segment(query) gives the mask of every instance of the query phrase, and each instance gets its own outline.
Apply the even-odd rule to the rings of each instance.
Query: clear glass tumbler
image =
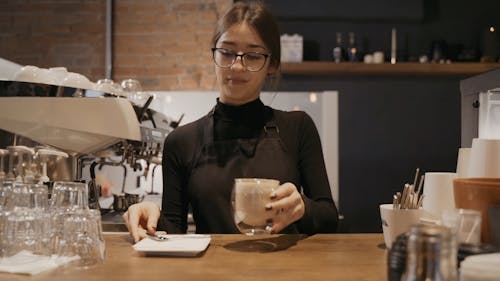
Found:
[[[52,190],[50,204],[51,209],[56,210],[70,211],[71,210],[88,209],[88,191],[86,183],[72,182],[68,182],[58,181],[54,183]]]
[[[82,210],[64,215],[61,236],[58,241],[57,250],[57,255],[69,257],[77,256],[81,257],[73,263],[78,267],[88,267],[96,265],[103,262],[104,258],[104,241],[102,237],[100,222],[95,211],[85,210]]]
[[[265,210],[265,206],[271,202],[271,194],[279,185],[279,181],[270,179],[246,178],[238,178],[234,180],[234,185],[232,191],[231,200],[232,204],[234,221],[239,231],[247,235],[251,235],[269,233],[272,226],[269,220],[271,217],[271,213]]]

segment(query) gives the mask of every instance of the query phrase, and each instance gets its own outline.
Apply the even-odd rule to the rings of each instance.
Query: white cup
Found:
[[[439,218],[444,210],[451,210],[455,208],[454,194],[453,187],[453,180],[457,177],[457,173],[441,172],[429,172],[425,174],[425,180],[423,189],[423,193],[424,197],[422,206],[424,210],[435,216]]]
[[[14,80],[24,82],[38,82],[38,76],[39,68],[35,66],[30,65],[26,65],[21,68],[16,72],[14,76]]]
[[[66,76],[64,78],[61,83],[64,86],[82,89],[92,89],[93,87],[92,83],[90,82],[88,78],[81,74],[72,72],[68,72]]]
[[[366,54],[364,57],[363,61],[365,62],[363,63],[369,64],[373,63],[374,59],[372,54]]]
[[[373,63],[379,64],[384,63],[384,53],[380,51],[378,51],[373,53]]]
[[[421,209],[394,209],[392,204],[380,204],[380,213],[385,244],[388,250],[391,248],[393,241],[396,241],[397,236],[408,231],[412,225],[420,223],[420,220],[423,213]]]
[[[471,148],[459,148],[456,168],[457,178],[466,178],[468,173],[469,166],[470,154]]]
[[[467,177],[474,178],[480,177],[491,178],[500,178],[500,140],[494,139],[484,139],[474,138],[472,144],[468,170]]]
[[[48,69],[49,77],[50,77],[48,83],[48,84],[57,85],[63,85],[62,83],[68,72],[66,68],[64,67],[52,67]]]

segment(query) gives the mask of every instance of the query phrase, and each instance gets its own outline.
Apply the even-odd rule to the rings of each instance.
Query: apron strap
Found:
[[[241,152],[248,157],[252,157],[255,155],[256,149],[258,145],[263,138],[270,138],[279,139],[281,144],[284,145],[281,141],[279,135],[279,129],[274,119],[273,115],[266,123],[263,128],[261,132],[255,139],[247,140],[238,140]],[[204,117],[205,121],[203,125],[202,143],[198,147],[193,159],[194,163],[203,149],[204,144],[214,144],[214,117],[215,107],[213,107],[208,114]],[[285,151],[287,149],[284,147]]]
[[[213,107],[209,113],[202,117],[202,122],[200,122],[197,136],[197,140],[198,144],[196,147],[189,165],[188,171],[192,171],[196,167],[198,158],[207,142],[213,143],[213,137],[214,123],[213,118],[215,107]]]
[[[213,143],[214,141],[214,129],[215,131],[214,123],[214,119],[215,105],[206,116],[205,114],[206,124],[205,123],[202,129],[203,133],[203,137],[202,142],[204,142],[208,141],[209,143]]]
[[[257,147],[261,140],[265,138],[269,138],[278,139],[281,144],[281,140],[279,136],[279,129],[277,125],[274,120],[274,116],[271,119],[267,121],[263,128],[263,130],[258,136],[253,143],[251,141],[251,149],[244,149],[244,147],[240,145],[240,148],[243,153],[248,157],[253,157],[255,154]]]
[[[266,136],[275,138],[279,138],[279,128],[272,118],[271,120],[267,121],[267,123],[265,124],[263,129]]]

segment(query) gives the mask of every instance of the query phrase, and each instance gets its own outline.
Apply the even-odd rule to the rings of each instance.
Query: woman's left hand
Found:
[[[305,212],[305,206],[302,197],[293,183],[286,183],[279,186],[271,195],[271,202],[266,206],[266,210],[272,213],[272,226],[271,233],[278,233],[287,226],[302,218]]]

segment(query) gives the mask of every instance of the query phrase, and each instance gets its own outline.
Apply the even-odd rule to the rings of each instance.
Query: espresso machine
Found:
[[[103,194],[96,180],[96,171],[106,166],[122,167],[124,184],[129,169],[140,169],[146,165],[154,164],[155,168],[161,165],[163,143],[166,135],[178,125],[181,120],[174,120],[157,111],[148,108],[155,96],[135,92],[132,99],[130,94],[117,88],[95,87],[83,88],[36,82],[2,80],[0,84],[0,138],[7,147],[0,147],[2,164],[6,162],[10,151],[26,151],[19,147],[31,147],[34,161],[28,165],[38,166],[39,171],[34,178],[40,182],[51,181],[86,181],[89,186],[90,207],[99,208],[99,196]],[[141,194],[127,194],[123,185],[121,191],[112,194],[113,204],[106,207],[122,213],[132,204],[143,200]],[[90,178],[82,178],[83,168],[90,170]]]

